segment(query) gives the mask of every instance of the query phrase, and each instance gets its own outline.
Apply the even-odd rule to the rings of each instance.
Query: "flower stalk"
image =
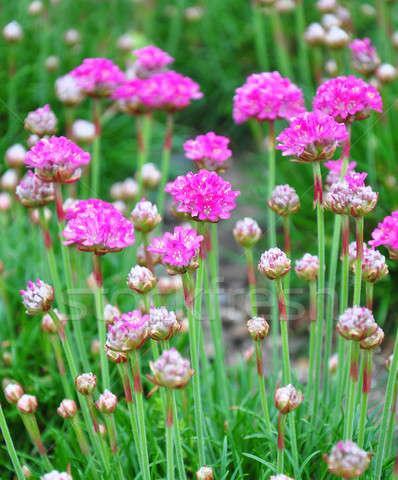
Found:
[[[16,451],[14,445],[6,420],[1,403],[0,406],[0,426],[1,432],[5,442],[7,451],[12,463],[15,472],[17,476],[18,480],[24,480],[25,476],[22,470],[22,468]]]
[[[170,160],[173,142],[173,133],[174,117],[172,113],[167,114],[163,145],[161,163],[161,179],[159,187],[158,194],[157,204],[160,215],[162,215],[164,210],[164,201],[165,193],[164,189],[169,177]]]

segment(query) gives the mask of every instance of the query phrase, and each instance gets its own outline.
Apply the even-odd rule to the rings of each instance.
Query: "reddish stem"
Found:
[[[256,360],[257,372],[258,376],[262,377],[263,375],[263,360],[260,348],[259,348],[257,349],[256,350]]]
[[[137,393],[142,393],[143,391],[141,379],[141,376],[139,372],[134,372],[133,376],[134,384],[134,391]]]
[[[284,421],[283,416],[280,412],[278,415],[278,437],[277,441],[278,449],[280,450],[284,450],[285,446],[284,436],[283,427],[283,423]]]
[[[49,230],[46,226],[42,226],[43,239],[45,247],[48,251],[52,246],[52,240],[51,235]]]
[[[247,266],[247,270],[248,284],[251,285],[256,285],[256,278],[254,266],[252,263],[248,263]]]
[[[349,222],[349,217],[345,215],[343,216],[342,237],[342,255],[344,256],[348,254],[349,250],[349,239],[350,235]]]
[[[166,421],[166,425],[169,429],[170,428],[173,426],[173,412],[172,407],[170,404],[167,409]]]
[[[55,200],[57,217],[60,223],[64,222],[65,218],[65,213],[63,207],[62,188],[61,184],[57,183],[55,185]]]
[[[368,394],[370,392],[371,388],[371,383],[372,371],[370,365],[366,365],[365,363],[363,374],[363,381],[362,390],[364,394]]]
[[[285,297],[282,289],[281,282],[278,282],[279,286],[278,291],[278,307],[280,319],[280,321],[287,321],[287,313]]]
[[[103,279],[100,261],[100,256],[93,254],[93,273],[95,281],[97,285],[97,287],[102,287],[103,283]]]
[[[350,376],[354,382],[357,382],[358,380],[358,361],[359,360],[355,359],[351,361],[350,366]]]

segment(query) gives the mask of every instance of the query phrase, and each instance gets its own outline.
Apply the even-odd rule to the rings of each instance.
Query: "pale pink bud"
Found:
[[[269,325],[265,318],[261,317],[251,317],[247,322],[247,328],[249,333],[254,340],[261,340],[265,338],[268,334],[269,330]]]
[[[30,148],[37,144],[41,139],[38,135],[34,134],[31,134],[27,139],[27,144]]]
[[[161,179],[161,173],[158,169],[155,164],[151,163],[147,163],[142,166],[141,173],[142,182],[145,188],[152,189],[156,188],[159,184]]]
[[[378,198],[378,193],[374,192],[370,186],[361,186],[353,189],[351,196],[350,203],[350,214],[355,217],[361,217],[366,215],[372,211],[376,206]]]
[[[118,401],[116,395],[115,395],[111,392],[109,390],[105,390],[100,396],[96,402],[96,406],[98,410],[102,413],[106,414],[110,414],[113,413],[116,408]]]
[[[71,131],[72,138],[75,142],[83,144],[91,144],[94,140],[96,136],[96,130],[95,125],[91,122],[86,120],[78,119],[73,122],[72,127],[72,133]]]
[[[156,278],[152,271],[145,267],[144,267],[138,265],[133,267],[130,271],[128,275],[127,282],[128,287],[133,290],[139,293],[143,294],[147,293],[153,289],[156,285]]]
[[[39,208],[34,208],[36,209],[31,209],[30,213],[30,217],[32,222],[37,225],[39,225],[41,220],[40,217]],[[45,206],[42,210],[45,221],[48,223],[52,216],[52,213],[50,209],[46,207]]]
[[[291,261],[284,252],[279,249],[280,248],[275,247],[268,250],[264,252],[261,256],[260,261],[258,265],[258,271],[270,279],[276,279],[280,278],[285,275],[290,271],[291,267]]]
[[[282,474],[278,474],[270,477],[269,480],[295,480],[292,478],[287,476],[287,475]]]
[[[32,476],[32,475],[31,471],[27,465],[22,465],[22,472],[25,478],[31,478]]]
[[[163,276],[158,279],[157,287],[160,295],[169,295],[175,293],[182,288],[183,284],[182,285],[182,280],[180,275],[175,275],[171,276]]]
[[[10,43],[17,43],[22,40],[23,36],[23,31],[21,26],[17,21],[12,21],[6,25],[3,29],[2,33],[5,40]]]
[[[28,114],[24,122],[24,126],[26,130],[41,137],[45,135],[50,135],[55,133],[57,125],[57,119],[53,111],[51,110],[50,105],[47,104],[42,107],[36,109]]]
[[[72,476],[69,473],[65,472],[60,472],[56,470],[54,470],[40,477],[40,480],[73,480]]]
[[[65,43],[69,46],[74,46],[78,44],[81,40],[81,36],[79,32],[75,29],[72,28],[67,30],[64,35],[64,39]]]
[[[196,479],[199,480],[214,480],[214,477],[213,470],[211,467],[207,466],[202,466],[196,473]]]
[[[3,174],[0,179],[0,186],[1,188],[10,192],[14,192],[16,187],[18,183],[18,172],[14,169],[7,169]]]
[[[318,0],[316,4],[317,9],[322,13],[329,13],[334,11],[337,7],[337,0]]]
[[[289,384],[289,385],[276,389],[274,398],[274,402],[276,407],[282,414],[286,414],[299,407],[303,400],[303,395],[301,391],[297,390],[293,385]]]
[[[117,40],[117,48],[123,52],[127,53],[131,51],[134,47],[134,40],[131,34],[129,33],[125,33],[120,36]]]
[[[149,331],[149,335],[152,339],[157,340],[166,340],[170,338],[179,330],[180,326],[177,320],[176,315],[173,311],[169,311],[164,307],[160,307],[158,308],[151,308],[150,310],[148,327]]]
[[[249,248],[256,244],[261,236],[262,232],[258,224],[254,219],[247,217],[243,219],[236,222],[233,233],[235,239],[238,244],[245,248]]]
[[[71,106],[76,106],[84,99],[84,95],[78,84],[76,79],[71,75],[66,75],[57,79],[55,83],[55,89],[56,95],[59,100],[66,105]]]
[[[300,259],[296,260],[295,267],[295,271],[298,276],[303,279],[309,281],[313,281],[317,278],[319,270],[319,261],[318,257],[307,253]]]
[[[45,59],[45,68],[50,72],[54,72],[59,69],[60,64],[60,60],[58,56],[52,55]]]
[[[326,32],[325,37],[325,41],[326,45],[333,49],[337,49],[345,47],[350,42],[350,37],[346,31],[337,26],[332,26],[330,30]]]
[[[74,417],[76,415],[77,411],[77,406],[75,401],[71,399],[65,399],[63,400],[62,400],[57,410],[58,415],[65,419]]]
[[[376,75],[379,81],[383,83],[389,83],[395,80],[397,76],[397,70],[393,65],[385,63],[383,63],[378,67],[376,71]]]
[[[121,313],[118,307],[110,304],[106,304],[104,308],[104,320],[107,325],[114,323],[115,320],[120,314]]]
[[[5,192],[0,192],[0,212],[4,212],[9,210],[11,206],[11,197],[9,193]]]
[[[48,313],[43,316],[41,326],[42,330],[47,333],[54,334],[58,333],[58,329],[52,318],[50,314],[49,315]],[[58,318],[63,329],[68,321],[68,318],[66,314],[60,312],[56,309],[54,309],[54,312]]]
[[[372,313],[368,308],[355,306],[351,308],[348,308],[339,318],[337,324],[337,330],[345,339],[351,340],[360,341],[370,336],[378,329]]]
[[[135,206],[131,214],[131,219],[136,229],[145,233],[152,231],[161,221],[161,217],[158,212],[157,206],[148,201],[142,198]]]
[[[188,383],[194,372],[191,368],[189,360],[183,358],[175,348],[170,348],[172,349],[164,351],[158,359],[154,362],[150,362],[150,367],[153,374],[152,380],[157,385],[169,388],[183,388]]]
[[[295,189],[290,186],[286,184],[287,185],[279,185],[275,187],[268,202],[268,206],[276,213],[281,216],[287,216],[294,213],[298,211],[300,207],[300,201]]]
[[[361,475],[367,470],[370,462],[370,455],[353,442],[349,440],[344,441],[340,441],[333,447],[329,456],[325,455],[324,458],[328,466],[329,471],[335,475],[342,478],[347,479],[359,477]]]
[[[4,393],[5,397],[9,403],[13,403],[13,404],[17,403],[24,393],[24,391],[21,385],[17,383],[10,383],[6,385],[4,389]]]
[[[318,23],[311,23],[307,28],[304,34],[304,38],[307,43],[311,45],[320,45],[324,43],[325,37],[325,31],[323,27]]]
[[[101,348],[101,344],[99,340],[99,339],[96,338],[91,341],[90,350],[91,354],[94,356],[98,356],[100,352]]]
[[[288,13],[294,11],[295,7],[296,7],[295,0],[277,0],[275,5],[275,9],[280,13]]]
[[[97,380],[96,375],[90,372],[91,373],[84,373],[76,377],[75,381],[76,389],[83,395],[89,395],[93,392],[96,387]]]
[[[23,145],[19,144],[14,144],[7,149],[5,155],[5,160],[10,167],[13,168],[19,168],[23,166],[24,164],[25,157],[26,153],[26,150]]]
[[[330,373],[334,374],[337,370],[338,364],[338,354],[333,354],[330,358],[329,357],[328,366]]]
[[[19,399],[17,402],[17,407],[21,413],[26,414],[30,414],[35,413],[38,407],[37,397],[33,396],[34,395],[23,394]]]

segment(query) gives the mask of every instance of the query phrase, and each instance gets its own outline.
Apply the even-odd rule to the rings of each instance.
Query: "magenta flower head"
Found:
[[[108,326],[108,331],[106,345],[109,349],[119,352],[128,352],[140,348],[148,337],[148,324],[149,316],[143,313],[139,310],[134,310],[123,314],[119,317],[115,319],[114,323]]]
[[[306,112],[294,118],[288,127],[280,133],[277,139],[278,143],[277,148],[282,151],[283,156],[293,156],[297,161],[306,162],[312,162],[330,159],[333,155],[337,147],[348,139],[348,131],[344,124],[338,123],[330,116],[320,111],[316,110],[312,112]]]
[[[338,160],[330,160],[324,163],[324,165],[329,171],[326,180],[326,184],[330,186],[331,185],[337,182],[343,178],[342,174],[343,162],[343,158]],[[345,173],[347,175],[354,171],[356,164],[355,160],[348,163]]]
[[[152,339],[157,340],[167,340],[172,337],[175,333],[179,331],[180,325],[177,320],[176,315],[173,311],[169,311],[164,307],[157,307],[159,308],[151,307],[149,315],[149,335]]]
[[[238,220],[233,230],[233,234],[235,239],[238,244],[245,248],[250,248],[256,244],[260,238],[262,234],[261,229],[258,224],[253,218],[246,217],[241,220]]]
[[[161,237],[156,237],[152,239],[148,249],[149,252],[160,255],[162,263],[173,273],[183,273],[188,270],[197,268],[197,259],[201,243],[203,240],[203,236],[198,234],[196,230],[188,226],[176,226],[172,232],[167,232]]]
[[[158,47],[151,45],[139,49],[133,50],[133,54],[135,55],[136,59],[134,66],[135,73],[138,77],[145,78],[162,71],[169,65],[174,62],[174,58],[167,53]]]
[[[165,350],[157,360],[153,362],[150,362],[150,367],[153,374],[152,381],[157,385],[168,388],[184,388],[194,373],[194,372],[191,368],[189,360],[183,358],[175,348],[171,348],[170,350]]]
[[[55,133],[57,125],[57,119],[54,113],[51,109],[50,105],[47,104],[42,107],[36,109],[28,114],[24,122],[24,128],[30,132],[37,135],[41,137],[45,135],[51,135]]]
[[[287,78],[281,76],[279,72],[266,72],[250,75],[242,86],[236,89],[233,101],[233,118],[236,124],[242,123],[252,119],[260,122],[267,121],[273,121],[277,119],[284,119],[289,120],[301,113],[305,111],[303,95],[301,90]]]
[[[51,309],[54,299],[54,291],[53,287],[45,283],[39,279],[34,282],[29,280],[27,284],[26,290],[20,290],[20,294],[22,298],[23,303],[26,309],[26,314],[33,315],[46,312]]]
[[[320,110],[333,117],[338,122],[350,123],[356,120],[361,120],[367,118],[372,111],[382,112],[382,99],[377,89],[363,80],[351,75],[349,76],[341,76],[328,80],[318,87],[313,103],[314,109]]]
[[[372,313],[368,308],[355,306],[348,309],[339,317],[336,328],[340,335],[349,340],[360,341],[372,335],[377,330],[377,326]]]
[[[184,143],[183,147],[187,158],[194,161],[198,168],[209,170],[219,171],[225,169],[225,163],[232,155],[232,151],[228,148],[230,141],[228,137],[217,135],[213,132],[209,132],[203,135],[200,135],[193,139],[188,140]]]
[[[276,186],[272,192],[271,197],[268,201],[268,206],[277,214],[281,216],[287,216],[291,214],[295,213],[299,210],[300,206],[300,201],[298,196],[294,188],[289,185],[285,184]]]
[[[76,181],[80,178],[82,171],[82,167],[86,165],[90,162],[90,154],[79,147],[73,142],[65,137],[54,137],[44,138],[36,143],[27,153],[25,157],[25,165],[35,169],[35,173],[44,181],[59,183],[72,183]]]
[[[380,59],[377,53],[376,49],[369,38],[362,39],[356,39],[351,42],[349,46],[352,56],[354,68],[360,73],[364,75],[369,75],[373,73],[376,69],[380,63]]]
[[[186,213],[196,220],[202,221],[217,222],[220,220],[230,218],[231,212],[236,206],[236,198],[241,192],[232,190],[231,184],[216,173],[205,170],[201,170],[197,173],[190,172],[186,175],[177,177],[174,181],[167,184],[165,190],[168,193],[173,197],[177,212]]]
[[[372,233],[372,240],[369,242],[371,246],[375,247],[378,246],[385,246],[389,251],[391,259],[398,260],[398,210],[389,215],[385,217],[378,225],[376,229]]]
[[[295,271],[297,276],[307,281],[313,281],[317,278],[319,271],[319,257],[306,253],[300,260],[296,260],[295,267]]]
[[[134,227],[113,205],[98,199],[80,200],[70,209],[66,213],[66,225],[63,231],[63,236],[65,240],[65,245],[75,245],[79,250],[84,251],[92,252],[98,255],[119,251],[133,244],[135,240],[134,231]]]
[[[280,248],[275,247],[270,249],[266,251],[262,254],[258,266],[258,271],[268,278],[272,280],[280,278],[285,275],[290,271],[291,267],[291,261],[284,252],[279,249]]]
[[[29,170],[17,186],[15,192],[17,197],[22,204],[23,205],[30,208],[35,207],[43,206],[48,204],[54,200],[55,193],[53,184],[49,182],[43,182],[36,174]]]
[[[324,458],[328,466],[329,471],[335,475],[344,479],[356,478],[366,471],[370,462],[370,455],[353,442],[349,440],[344,441],[339,441],[332,449],[330,455],[325,455]]]
[[[111,60],[104,58],[85,58],[83,63],[70,72],[70,75],[76,79],[78,85],[85,94],[96,97],[105,97],[110,95],[118,85],[125,81],[125,75]]]
[[[122,111],[129,114],[140,114],[148,112],[154,109],[153,99],[155,95],[156,89],[154,84],[149,77],[149,79],[134,78],[134,79],[125,81],[113,91],[112,98],[116,101],[119,108]]]

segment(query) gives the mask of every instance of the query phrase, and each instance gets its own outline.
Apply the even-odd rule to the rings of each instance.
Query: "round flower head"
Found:
[[[135,206],[131,214],[131,219],[136,229],[145,233],[152,231],[161,221],[161,217],[158,212],[157,206],[148,201],[142,198]]]
[[[43,181],[61,183],[71,183],[77,181],[80,177],[82,172],[81,168],[90,162],[90,154],[83,150],[70,140],[64,137],[54,137],[45,138],[36,143],[27,153],[25,159],[25,165],[36,170],[35,172]]]
[[[268,334],[269,330],[269,325],[265,318],[261,317],[251,317],[247,322],[247,328],[249,333],[254,340],[261,340],[265,338]]]
[[[194,161],[198,168],[202,168],[215,171],[222,170],[226,161],[232,156],[232,152],[228,147],[230,141],[228,137],[216,135],[214,132],[209,132],[203,135],[200,135],[193,139],[187,140],[183,145],[186,157],[189,159]]]
[[[346,215],[349,213],[350,201],[352,192],[348,184],[345,180],[335,182],[331,185],[329,189],[324,196],[323,201],[323,207],[337,214]]]
[[[121,313],[118,307],[114,305],[108,304],[106,304],[104,308],[104,320],[107,325],[110,324],[114,323],[115,319],[121,315]]]
[[[7,169],[3,174],[0,179],[0,187],[5,190],[12,192],[14,192],[16,187],[18,183],[18,172],[14,169]]]
[[[137,265],[137,266],[132,267],[128,275],[127,282],[128,287],[138,293],[145,294],[152,290],[156,285],[156,278],[152,271],[145,267]]]
[[[283,387],[277,388],[274,397],[274,402],[276,407],[281,414],[286,414],[299,407],[303,400],[303,395],[301,391],[297,390],[293,385],[289,384],[289,385]]]
[[[261,236],[262,232],[258,224],[253,218],[246,217],[241,220],[238,220],[233,230],[233,234],[235,239],[238,244],[245,248],[249,248],[256,244]]]
[[[135,199],[138,193],[139,188],[137,182],[132,178],[127,178],[122,182],[117,182],[112,185],[110,192],[111,197],[115,200],[129,201]]]
[[[330,455],[324,457],[330,472],[339,477],[346,479],[354,478],[358,477],[367,470],[370,462],[370,455],[353,442],[349,440],[344,441],[339,441],[332,449]]]
[[[337,6],[337,0],[317,0],[316,5],[317,9],[322,13],[328,13],[333,12],[336,10]]]
[[[143,313],[139,310],[135,310],[123,314],[119,317],[115,319],[114,323],[108,326],[108,331],[106,345],[109,349],[121,352],[128,352],[140,348],[147,338],[148,334],[148,324],[149,316]]]
[[[134,115],[148,112],[154,109],[154,105],[153,100],[156,93],[156,86],[150,78],[147,79],[135,78],[130,80],[127,80],[117,87],[112,94],[112,97],[117,103],[118,108],[123,112]]]
[[[324,163],[324,165],[329,171],[326,180],[326,184],[330,186],[331,185],[343,179],[342,171],[343,165],[343,159],[337,160],[330,160]],[[345,173],[347,175],[354,171],[357,163],[353,161],[348,163]]]
[[[297,260],[295,264],[295,271],[298,276],[303,279],[309,281],[313,281],[317,278],[319,270],[319,257],[306,253],[301,259]]]
[[[186,175],[177,177],[174,181],[166,185],[165,191],[171,195],[176,206],[177,212],[188,213],[194,220],[216,222],[222,219],[227,219],[231,217],[231,212],[236,206],[236,198],[241,192],[232,190],[231,184],[223,179],[215,172],[210,172],[207,170],[201,170],[197,173],[190,172]]]
[[[307,43],[312,46],[322,45],[324,43],[325,37],[325,30],[321,24],[317,23],[311,23],[307,28],[305,32],[304,33],[304,38]]]
[[[72,75],[68,74],[57,79],[55,83],[55,92],[58,99],[64,104],[68,106],[75,106],[82,102],[84,98],[84,94],[78,84],[77,80]]]
[[[158,308],[151,308],[150,310],[148,327],[149,331],[149,335],[152,339],[157,340],[167,340],[177,332],[181,328],[177,320],[176,315],[173,311],[169,311],[164,307],[160,307]]]
[[[24,391],[21,385],[17,383],[8,383],[4,388],[4,394],[6,399],[9,403],[16,404],[23,395],[24,395]]]
[[[57,414],[63,418],[65,419],[69,418],[73,418],[76,415],[77,411],[77,406],[75,401],[71,399],[66,399],[62,400],[58,408],[57,409]]]
[[[318,109],[335,118],[336,121],[346,123],[367,118],[373,110],[378,112],[382,112],[382,99],[377,89],[363,80],[351,75],[349,76],[341,76],[328,80],[319,86],[316,93],[313,104],[314,109]]]
[[[317,110],[312,112],[306,112],[294,118],[288,127],[280,133],[277,139],[278,143],[277,148],[282,151],[283,156],[293,156],[297,161],[306,162],[323,161],[331,158],[335,152],[336,148],[348,139],[348,132],[344,124],[338,123],[330,116]]]
[[[372,233],[372,240],[369,242],[371,246],[375,247],[380,246],[384,246],[388,248],[391,258],[395,260],[398,259],[398,211],[394,211],[391,215],[387,216],[379,223],[377,227]]]
[[[165,350],[157,360],[153,362],[150,362],[150,367],[153,374],[152,381],[157,385],[169,388],[183,388],[188,383],[194,372],[191,368],[189,360],[183,358],[175,348],[171,348],[170,350]]]
[[[277,119],[284,119],[289,120],[305,110],[303,95],[301,90],[287,78],[281,76],[277,71],[254,74],[249,76],[243,86],[236,89],[233,101],[233,118],[236,123],[242,123],[252,119],[259,121],[273,121]]]
[[[20,144],[14,144],[6,150],[5,155],[5,160],[8,165],[12,168],[19,168],[23,166],[24,164],[25,157],[26,153],[26,150],[24,146]]]
[[[281,216],[287,216],[294,213],[298,211],[300,207],[300,201],[295,189],[290,186],[286,184],[284,185],[279,185],[275,187],[268,202],[268,206],[276,213]]]
[[[134,227],[113,205],[98,199],[80,200],[74,207],[66,212],[66,218],[67,222],[63,231],[63,235],[65,239],[65,245],[74,245],[80,250],[93,252],[99,255],[107,253],[119,251],[133,244],[135,239],[134,234]]]
[[[388,268],[385,257],[377,250],[368,246],[365,242],[363,245],[362,272],[362,278],[364,281],[373,283],[385,277],[388,273]],[[355,271],[357,252],[356,243],[355,241],[350,243],[349,248],[349,258],[352,269]]]
[[[356,39],[351,42],[349,46],[352,56],[354,68],[361,74],[368,75],[374,72],[377,67],[380,63],[380,59],[374,46],[369,38],[362,39]]]
[[[285,275],[290,271],[291,267],[291,261],[284,252],[279,249],[280,248],[275,247],[268,250],[264,252],[261,256],[260,261],[258,265],[258,271],[270,279],[277,279]]]
[[[347,309],[343,314],[340,315],[337,324],[337,331],[345,338],[349,340],[361,341],[376,332],[377,326],[372,313],[368,308],[355,306]]]
[[[22,204],[27,207],[37,207],[46,205],[50,203],[54,200],[54,185],[49,182],[43,182],[36,174],[29,170],[17,186],[15,192],[17,197]]]
[[[173,231],[164,233],[162,237],[156,237],[152,239],[148,249],[149,252],[160,255],[163,264],[175,273],[183,273],[188,269],[197,268],[197,258],[200,246],[203,239],[203,235],[198,235],[197,231],[187,226],[176,226]]]
[[[141,176],[142,182],[144,187],[148,189],[155,189],[159,184],[161,180],[162,175],[158,168],[157,168],[155,164],[151,163],[147,163],[142,166],[141,171]]]
[[[54,72],[58,70],[60,66],[60,59],[59,57],[54,55],[49,55],[45,60],[44,65],[48,72]]]
[[[5,192],[0,192],[0,212],[3,212],[9,210],[11,206],[11,197],[9,193]]]
[[[71,135],[74,140],[75,141],[82,144],[91,144],[94,140],[96,136],[96,128],[93,122],[85,120],[78,119],[73,122],[72,127]]]
[[[379,65],[376,71],[376,76],[379,81],[384,84],[390,83],[396,79],[398,72],[395,66],[392,65],[387,63],[382,63],[384,64]]]
[[[17,403],[17,407],[19,411],[23,414],[32,414],[36,412],[38,407],[38,402],[36,397],[32,395],[24,394],[18,399]]]
[[[110,391],[106,389],[100,396],[96,402],[95,404],[98,410],[102,413],[106,414],[110,414],[114,412],[116,408],[118,401],[116,395],[115,395]]]
[[[94,374],[90,372],[88,373],[84,373],[80,375],[78,375],[75,379],[75,384],[77,391],[83,395],[89,395],[93,392],[96,387],[97,383],[97,379],[95,374]]]
[[[211,467],[207,466],[202,466],[196,473],[196,479],[199,480],[214,480],[214,475],[213,470]]]
[[[81,39],[81,35],[79,31],[73,28],[67,30],[64,34],[64,40],[66,45],[70,46],[74,46],[80,43]]]
[[[283,474],[276,474],[278,475],[273,475],[268,479],[271,480],[295,480]]]
[[[384,339],[384,332],[381,327],[377,326],[377,328],[375,332],[371,335],[360,342],[360,348],[366,350],[372,350],[380,346]]]
[[[56,470],[52,470],[52,471],[40,477],[41,480],[73,480],[72,476],[69,473],[65,472],[60,472]]]
[[[60,328],[58,328],[54,321],[49,313],[45,314],[42,319],[41,325],[42,331],[52,334],[61,333],[60,330],[61,330],[65,327],[68,320],[68,318],[66,314],[60,312],[56,309],[54,309],[54,312],[58,318],[60,323]]]
[[[104,58],[85,58],[83,63],[69,73],[76,79],[78,86],[82,89],[85,94],[96,97],[105,97],[110,95],[115,89],[115,88],[125,80],[125,75],[111,60]]]
[[[355,217],[361,217],[366,215],[372,211],[376,206],[378,199],[378,193],[373,191],[372,187],[363,185],[363,186],[354,187],[356,188],[351,187],[351,195],[349,209],[351,215]]]
[[[342,28],[336,25],[332,25],[325,33],[325,44],[329,47],[333,49],[337,49],[345,47],[350,42],[350,37],[348,33]]]
[[[23,36],[23,31],[21,26],[18,22],[14,20],[5,25],[2,31],[4,39],[8,42],[11,43],[17,43],[22,40]]]
[[[144,78],[160,72],[164,70],[167,66],[174,62],[174,58],[169,55],[169,54],[158,47],[151,45],[138,49],[132,51],[135,56],[136,60],[134,65],[134,69],[137,76]]]
[[[31,281],[28,282],[26,290],[21,290],[20,293],[21,294],[23,303],[26,309],[26,313],[30,315],[34,315],[38,313],[46,312],[51,309],[52,304],[54,300],[54,291],[53,287],[45,283],[38,278],[35,282]]]
[[[24,122],[24,126],[26,130],[41,137],[45,135],[51,135],[55,133],[57,125],[57,119],[54,113],[51,109],[50,105],[46,104],[46,105],[33,111],[28,114]]]

